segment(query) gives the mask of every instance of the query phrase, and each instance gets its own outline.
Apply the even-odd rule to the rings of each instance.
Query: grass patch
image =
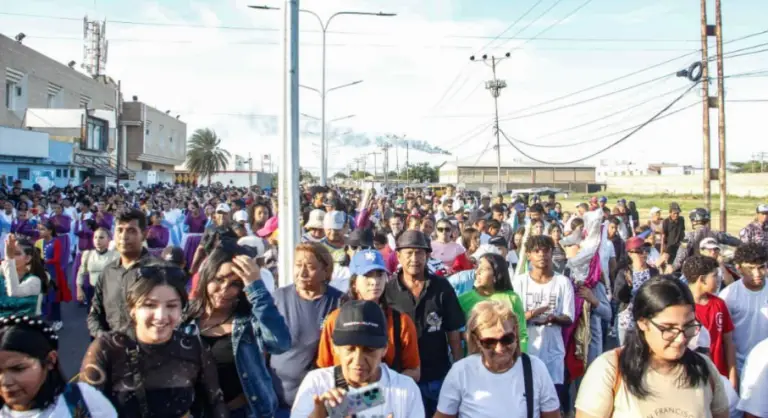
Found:
[[[667,216],[670,202],[678,202],[686,218],[689,211],[699,207],[705,207],[702,195],[674,195],[668,194],[650,195],[613,194],[607,193],[600,195],[608,197],[608,206],[613,207],[619,199],[623,198],[636,203],[642,223],[650,219],[649,211],[654,206],[662,209],[663,217]],[[736,236],[741,229],[754,220],[756,207],[767,200],[758,198],[728,196],[727,201],[728,228],[726,231]],[[562,195],[558,195],[558,200],[562,203],[564,211],[574,211],[577,203],[589,201],[590,195],[576,193],[569,195],[569,199],[563,199]],[[712,195],[712,223],[715,228],[719,227],[720,218],[719,201],[719,195]]]

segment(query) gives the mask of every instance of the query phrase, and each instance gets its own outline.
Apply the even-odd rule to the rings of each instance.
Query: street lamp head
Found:
[[[279,8],[263,5],[248,5],[249,8],[263,10],[279,10]]]
[[[511,54],[509,53],[511,52],[508,52],[504,55],[508,58],[509,58]]]
[[[469,57],[470,61],[474,61],[475,60],[475,56],[473,55]]]
[[[377,16],[388,17],[394,17],[398,15],[395,13],[388,13],[380,12],[376,14]]]
[[[482,56],[483,60],[486,60],[488,56],[486,55],[488,54],[485,54]]]

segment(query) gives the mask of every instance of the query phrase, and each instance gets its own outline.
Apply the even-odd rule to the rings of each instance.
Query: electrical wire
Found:
[[[680,95],[644,123],[639,125],[626,135],[614,142],[596,152],[585,157],[570,161],[564,162],[549,162],[535,158],[521,150],[516,144],[512,142],[503,130],[499,128],[500,133],[504,136],[505,140],[522,155],[531,160],[537,162],[544,164],[559,165],[565,165],[579,163],[602,153],[622,143],[628,139],[648,125],[656,120],[682,99],[686,95],[698,85],[698,82],[693,84]]]
[[[540,20],[559,4],[563,1],[561,0],[557,0],[552,4],[534,19],[529,22],[523,27],[516,32],[512,37],[513,38],[518,36],[527,29]],[[501,48],[504,45],[510,41],[508,40],[503,42],[499,45],[497,45],[497,48]],[[529,42],[528,40],[524,42]],[[535,4],[538,5],[538,3]]]
[[[558,26],[563,22],[577,13],[586,6],[594,0],[586,0],[586,1],[558,20],[554,22],[539,32],[530,39],[525,41],[513,49],[512,52],[523,48],[527,44],[532,41],[535,40],[545,33],[557,26]]]
[[[500,33],[494,37],[488,42],[477,50],[481,51],[484,50],[510,30],[515,26],[539,5],[544,1],[542,0],[537,0],[528,10],[516,19],[513,23],[508,26]],[[510,39],[514,39],[516,35],[513,35]]]

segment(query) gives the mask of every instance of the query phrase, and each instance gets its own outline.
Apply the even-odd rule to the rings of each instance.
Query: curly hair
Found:
[[[688,257],[683,264],[682,268],[682,272],[686,279],[691,283],[698,281],[701,278],[717,270],[719,266],[718,262],[714,258],[700,255],[693,255],[695,256]]]
[[[758,265],[762,265],[768,263],[768,255],[765,249],[761,244],[755,243],[749,243],[739,246],[736,250],[733,259],[734,264],[739,265],[749,264]]]

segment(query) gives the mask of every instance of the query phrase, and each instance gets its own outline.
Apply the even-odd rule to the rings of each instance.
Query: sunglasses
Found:
[[[450,231],[450,228],[444,227],[440,227],[436,228],[436,230],[441,233],[445,232]]]
[[[641,248],[641,249],[630,251],[629,252],[629,253],[634,254],[648,254],[650,251],[650,249],[646,248]]]
[[[478,338],[478,342],[481,347],[487,350],[491,350],[495,348],[499,343],[503,346],[507,346],[511,345],[516,342],[517,338],[514,333],[509,333],[504,335],[500,338]]]

